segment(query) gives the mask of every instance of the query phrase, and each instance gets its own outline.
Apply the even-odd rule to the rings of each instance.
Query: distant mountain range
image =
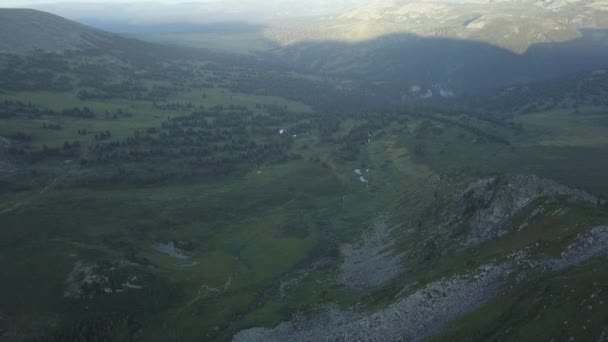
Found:
[[[391,34],[407,33],[427,37],[439,37],[479,41],[506,48],[518,53],[523,53],[531,46],[538,43],[561,42],[581,37],[580,29],[595,29],[608,27],[608,0],[584,0],[576,1],[554,0],[538,1],[532,0],[496,1],[430,1],[392,0],[390,1],[377,1],[348,10],[339,15],[321,19],[312,24],[308,23],[292,26],[276,27],[270,31],[270,37],[285,44],[292,44],[304,41],[319,40],[334,40],[354,42],[366,41]]]
[[[358,7],[335,16],[266,26],[241,24],[223,27],[204,26],[203,34],[230,36],[252,34],[264,35],[270,49],[256,52],[258,59],[310,73],[374,83],[392,92],[391,98],[400,98],[404,101],[446,98],[514,84],[545,80],[575,73],[608,68],[608,20],[607,1],[565,2],[561,1],[445,2],[380,1]],[[81,50],[93,47],[104,49],[114,45],[142,52],[160,47],[99,30],[47,13],[31,10],[0,9],[0,52],[23,53],[37,49],[50,51]],[[201,29],[201,24],[167,24],[162,28],[177,30],[176,36]],[[136,49],[133,44],[144,44]]]
[[[252,21],[257,23],[281,19],[288,19],[320,16],[339,13],[350,7],[365,4],[369,0],[311,0],[307,1],[295,0],[276,0],[272,1],[250,0],[224,0],[218,1],[210,0],[188,1],[119,1],[109,2],[101,0],[95,1],[69,1],[59,2],[32,5],[31,8],[46,11],[76,20],[101,20],[143,25],[166,24],[181,22],[187,22],[193,24],[227,21]]]
[[[311,21],[270,26],[265,33],[268,38],[282,46],[278,51],[283,58],[321,73],[333,75],[348,75],[373,82],[389,82],[402,89],[404,98],[450,97],[454,94],[475,93],[484,89],[556,77],[573,73],[608,67],[608,0],[561,1],[533,1],[529,0],[511,1],[416,1],[394,0],[372,2],[346,11],[340,14]]]
[[[324,0],[302,1],[286,0],[265,2],[252,0],[222,0],[171,4],[154,2],[114,3],[80,3],[76,2],[40,5],[34,7],[78,21],[95,24],[103,28],[132,31],[139,27],[143,29],[155,25],[192,25],[240,21],[267,25],[266,37],[282,44],[293,44],[305,41],[333,40],[353,42],[365,41],[392,34],[408,33],[426,37],[436,37],[474,40],[506,48],[517,53],[522,53],[534,44],[567,41],[581,36],[580,29],[599,29],[608,27],[608,0],[441,0],[437,1],[415,0],[350,0],[328,1]]]

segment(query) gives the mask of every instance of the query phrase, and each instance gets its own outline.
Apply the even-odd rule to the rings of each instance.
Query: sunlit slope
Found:
[[[608,55],[605,44],[608,15],[601,2],[569,3],[545,3],[508,1],[487,3],[463,2],[441,2],[381,1],[358,7],[339,15],[312,21],[271,26],[264,32],[268,38],[281,44],[283,48],[274,50],[284,59],[319,72],[335,75],[348,75],[378,82],[392,82],[394,86],[404,90],[403,95],[428,98],[438,98],[521,82],[532,81],[605,66]],[[419,94],[406,94],[411,87],[421,90]]]
[[[540,43],[562,42],[580,37],[580,29],[603,28],[608,25],[608,13],[601,1],[584,2],[546,2],[524,1],[485,2],[465,1],[461,2],[401,1],[380,1],[356,7],[339,15],[325,18],[313,23],[302,23],[302,25],[287,25],[269,30],[269,36],[284,44],[292,44],[305,41],[334,40],[338,41],[359,42],[377,38],[390,34],[408,33],[426,37],[435,37],[474,40],[505,48],[518,53],[526,51],[530,46]]]

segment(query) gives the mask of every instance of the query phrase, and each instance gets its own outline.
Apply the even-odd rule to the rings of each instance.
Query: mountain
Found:
[[[0,52],[27,53],[37,50],[42,50],[52,52],[59,52],[71,50],[83,50],[93,47],[101,43],[106,43],[118,37],[111,34],[100,31],[49,13],[27,9],[0,9]]]
[[[580,71],[587,71],[608,66],[608,13],[605,1],[562,2],[558,1],[521,1],[481,2],[471,1],[449,2],[411,1],[396,0],[372,2],[366,5],[355,7],[340,14],[319,19],[269,26],[264,33],[268,39],[281,45],[273,51],[284,60],[320,73],[339,76],[347,75],[373,82],[388,82],[403,90],[403,96],[411,98],[439,98],[452,94],[475,93],[483,89],[530,81],[536,81]]]
[[[430,100],[443,99],[455,96],[477,94],[483,90],[521,83],[541,81],[570,74],[608,67],[608,4],[605,0],[561,1],[510,0],[506,1],[435,1],[382,0],[364,3],[352,2],[335,14],[297,19],[281,20],[260,19],[264,24],[251,25],[239,24],[207,26],[186,24],[194,19],[182,18],[170,25],[152,26],[132,24],[128,26],[112,25],[132,33],[139,30],[143,33],[137,37],[153,40],[249,54],[310,73],[384,85],[392,91],[391,98],[396,101]],[[199,10],[192,10],[192,16],[203,15]]]
[[[337,41],[358,42],[369,40],[392,34],[406,33],[424,37],[446,38],[478,41],[505,48],[518,53],[524,53],[532,44],[562,42],[581,37],[580,29],[598,29],[608,27],[608,2],[601,0],[579,1],[537,1],[533,0],[481,1],[468,0],[455,2],[451,1],[429,1],[391,0],[373,2],[347,10],[339,15],[324,18],[314,23],[291,27],[289,25],[271,30],[270,36],[284,44],[292,44],[305,41],[333,40]]]
[[[247,21],[257,23],[280,19],[288,19],[313,17],[338,13],[356,4],[364,4],[367,0],[312,0],[304,2],[299,0],[278,0],[270,1],[248,0],[224,0],[220,1],[132,1],[127,3],[115,1],[109,2],[91,2],[85,1],[40,3],[31,6],[37,9],[60,15],[73,20],[108,21],[120,22],[124,24],[149,25],[183,22],[194,24],[228,21]]]

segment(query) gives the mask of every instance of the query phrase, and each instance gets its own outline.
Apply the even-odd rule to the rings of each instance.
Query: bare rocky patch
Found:
[[[181,260],[187,260],[191,257],[187,255],[185,250],[180,248],[172,241],[166,243],[156,243],[151,247],[158,252],[172,257]]]
[[[143,280],[141,276],[133,274],[126,276],[120,276],[116,274],[117,269],[122,266],[119,264],[109,264],[105,265],[93,264],[88,264],[82,261],[77,261],[72,270],[68,275],[65,283],[64,298],[81,299],[92,298],[100,294],[104,294],[119,293],[131,290],[139,290],[143,288]]]
[[[598,198],[583,191],[570,188],[558,183],[531,175],[519,175],[507,177],[494,177],[478,181],[472,184],[452,201],[442,212],[440,216],[443,222],[441,230],[452,230],[458,227],[466,232],[463,241],[464,245],[471,247],[476,246],[488,240],[506,235],[508,232],[507,225],[514,216],[534,201],[540,198],[555,198],[559,196],[565,196],[572,200],[596,203]]]
[[[394,251],[394,240],[391,235],[391,228],[386,221],[386,217],[380,216],[373,222],[367,230],[363,233],[361,241],[357,243],[343,245],[340,249],[343,259],[338,280],[340,284],[353,289],[362,290],[372,289],[381,287],[387,284],[401,274],[403,270],[402,254],[396,254]]]
[[[508,264],[488,264],[473,273],[431,283],[410,295],[401,299],[381,310],[370,314],[362,312],[354,308],[343,310],[335,305],[329,305],[317,316],[310,319],[298,314],[290,321],[281,323],[275,328],[255,328],[242,331],[235,335],[233,340],[237,342],[262,341],[354,341],[383,341],[418,340],[433,333],[449,321],[480,306],[499,291],[501,283],[511,270]]]
[[[561,253],[561,258],[551,262],[552,266],[551,269],[561,269],[579,264],[591,258],[604,254],[608,249],[608,226],[600,226],[578,236],[576,242],[568,246],[566,250]]]
[[[529,250],[520,250],[507,256],[505,260],[487,263],[473,271],[430,283],[409,295],[398,299],[393,303],[382,309],[372,313],[366,313],[356,308],[342,309],[335,305],[329,305],[322,308],[321,313],[313,317],[296,314],[291,321],[284,322],[273,328],[255,328],[244,330],[234,336],[233,341],[238,342],[265,341],[283,341],[287,340],[296,342],[313,341],[418,341],[430,336],[437,332],[450,321],[476,309],[502,293],[506,280],[515,273],[519,281],[533,273],[556,271],[578,265],[591,258],[606,254],[608,250],[608,226],[600,226],[578,236],[564,251],[559,258],[542,257],[534,259]]]

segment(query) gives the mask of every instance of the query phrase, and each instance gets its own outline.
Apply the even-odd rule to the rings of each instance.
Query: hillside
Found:
[[[546,81],[526,83],[492,90],[485,93],[481,96],[462,99],[464,101],[468,101],[467,106],[479,108],[480,111],[487,110],[498,113],[510,114],[515,113],[529,113],[559,109],[564,110],[570,110],[574,113],[579,113],[581,108],[608,106],[608,72],[604,70],[594,70],[586,72],[575,73],[564,77],[556,78]]]
[[[22,9],[0,9],[0,52],[21,53],[28,53],[38,49],[51,52],[58,52],[82,50],[96,46],[96,44],[109,41],[116,38],[114,35],[102,32],[51,14],[34,10]]]

